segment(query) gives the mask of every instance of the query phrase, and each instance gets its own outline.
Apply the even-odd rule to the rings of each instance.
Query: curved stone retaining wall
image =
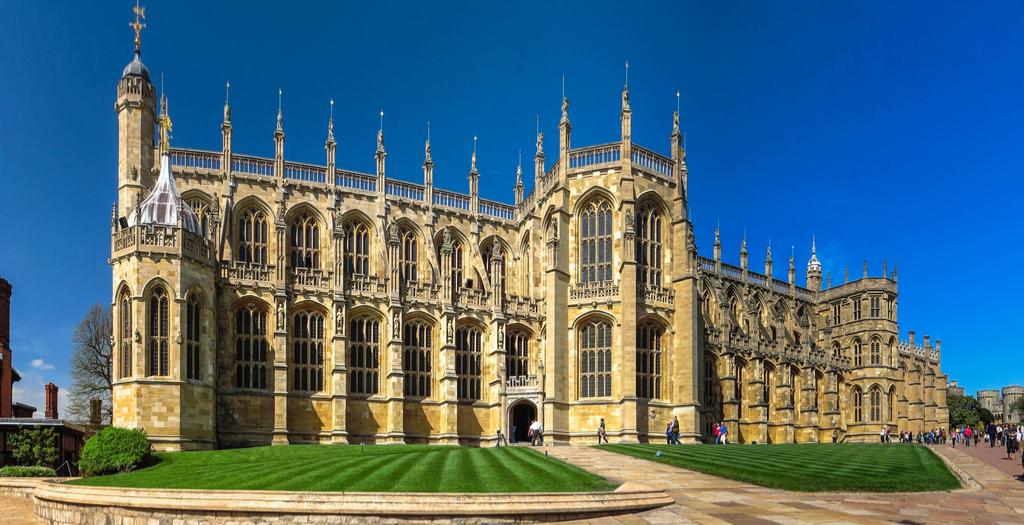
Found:
[[[28,498],[32,496],[33,491],[38,484],[45,480],[53,480],[58,482],[78,478],[46,478],[26,477],[22,478],[6,477],[0,479],[0,495],[4,495]]]
[[[251,525],[271,523],[285,525],[331,525],[397,523],[429,521],[433,524],[532,523],[579,519],[643,511],[671,504],[673,500],[663,491],[628,482],[612,492],[566,493],[361,493],[147,489],[93,487],[44,482],[38,485],[33,493],[36,519],[45,525],[130,525],[142,523],[219,525]]]

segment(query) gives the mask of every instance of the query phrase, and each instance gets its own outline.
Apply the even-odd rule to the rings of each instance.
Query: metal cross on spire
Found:
[[[135,22],[129,24],[135,31],[135,42],[136,52],[139,52],[140,46],[140,35],[141,29],[146,27],[146,24],[140,22],[140,18],[145,19],[145,7],[139,7],[138,0],[133,10],[136,16],[135,18]]]

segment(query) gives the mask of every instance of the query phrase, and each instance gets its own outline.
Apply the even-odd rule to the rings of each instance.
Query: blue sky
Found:
[[[840,283],[846,265],[857,278],[867,258],[870,275],[881,275],[883,259],[899,267],[901,338],[909,330],[943,340],[943,370],[971,391],[1022,382],[1013,305],[1024,290],[1016,271],[1022,258],[1022,220],[1018,217],[1024,116],[1024,3],[997,3],[785,2],[665,2],[631,6],[606,2],[406,3],[235,3],[148,1],[142,39],[143,61],[169,98],[175,146],[219,151],[225,81],[230,80],[235,152],[271,157],[279,88],[283,94],[286,159],[323,164],[330,98],[334,98],[338,167],[371,173],[380,113],[383,109],[389,176],[421,183],[424,138],[430,121],[436,186],[465,193],[475,134],[483,197],[510,203],[519,149],[531,164],[538,116],[549,154],[555,151],[563,74],[575,147],[618,140],[620,95],[628,59],[634,142],[668,155],[673,110],[680,91],[681,127],[687,134],[690,199],[700,251],[710,257],[716,221],[720,220],[725,261],[736,263],[745,227],[752,268],[760,268],[770,236],[777,270],[794,246],[800,284],[814,234],[824,268]],[[15,398],[42,406],[44,382],[66,387],[71,330],[93,302],[110,303],[109,212],[116,195],[117,130],[114,109],[116,82],[132,54],[131,3],[0,2],[0,274],[14,285],[12,332],[15,365],[24,375]]]

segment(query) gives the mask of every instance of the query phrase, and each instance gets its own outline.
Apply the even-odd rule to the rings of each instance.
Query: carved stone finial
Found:
[[[540,132],[537,136],[537,155],[542,155],[543,153],[543,149],[544,133]]]
[[[476,161],[477,161],[476,155],[475,151],[472,155],[471,160],[471,173],[477,173]]]
[[[384,142],[383,131],[379,129],[377,137],[377,150],[380,154],[380,152],[384,152]]]
[[[622,110],[626,111],[630,109],[629,102],[629,97],[628,86],[624,86],[622,97]]]
[[[567,97],[563,97],[562,110],[562,121],[567,123],[568,119],[568,110],[569,100]]]
[[[431,151],[430,141],[428,140],[427,139],[425,146],[425,161],[428,162],[432,162]]]

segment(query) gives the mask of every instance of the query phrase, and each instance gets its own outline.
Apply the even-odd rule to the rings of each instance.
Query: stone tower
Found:
[[[111,219],[114,312],[117,319],[110,343],[114,348],[113,425],[146,430],[156,450],[175,450],[213,448],[214,391],[211,381],[214,375],[213,315],[214,283],[213,244],[208,239],[205,225],[179,193],[171,171],[168,150],[170,123],[165,97],[161,101],[161,115],[156,115],[156,95],[146,67],[141,63],[137,38],[134,59],[128,64],[118,85],[116,106],[119,122],[118,196]],[[160,143],[154,144],[158,124]],[[153,162],[159,156],[159,170]]]
[[[1020,412],[1012,411],[1010,407],[1015,401],[1024,395],[1024,387],[1017,385],[1013,385],[1002,388],[1002,406],[1003,422],[1015,424],[1022,422]]]
[[[807,264],[806,277],[807,288],[813,292],[817,292],[821,290],[822,280],[822,269],[820,261],[816,258],[816,248],[815,243],[812,239],[812,257]]]

